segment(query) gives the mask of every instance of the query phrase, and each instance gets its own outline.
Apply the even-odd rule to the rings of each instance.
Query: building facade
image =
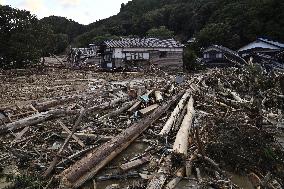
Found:
[[[107,68],[113,68],[126,67],[135,65],[138,66],[142,66],[145,64],[153,64],[160,67],[165,66],[173,66],[182,67],[183,63],[182,59],[184,46],[178,42],[173,39],[161,40],[154,38],[123,38],[119,40],[115,40],[105,41],[101,47],[102,67]]]

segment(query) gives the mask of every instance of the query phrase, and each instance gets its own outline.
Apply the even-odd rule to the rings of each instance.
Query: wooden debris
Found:
[[[132,169],[141,165],[146,164],[144,163],[149,162],[151,157],[150,156],[147,156],[143,157],[139,159],[126,163],[121,165],[120,168],[124,171],[128,171],[126,170]]]
[[[185,104],[186,103],[188,98],[190,95],[190,91],[186,91],[186,92],[183,96],[178,104],[174,110],[171,114],[170,118],[167,121],[163,128],[159,134],[160,135],[167,135],[170,131],[172,127],[172,126],[177,118],[180,112],[183,108]]]
[[[169,174],[172,167],[171,155],[168,155],[165,159],[165,160],[158,171],[155,175],[151,180],[147,186],[147,189],[162,189],[167,179],[168,175]]]
[[[130,102],[128,102],[123,105],[120,109],[114,111],[99,118],[99,120],[104,120],[102,119],[113,117],[119,115],[131,107],[136,103],[138,102],[132,101]]]
[[[168,110],[172,105],[181,95],[181,93],[170,100],[170,102],[154,111],[151,115],[130,127],[123,132],[119,135],[115,137],[110,141],[106,143],[101,146],[96,150],[90,153],[85,157],[63,172],[61,175],[62,184],[66,186],[66,187],[77,188],[93,177],[96,173],[117,155],[126,148],[146,129],[161,116],[164,112]]]
[[[52,110],[45,112],[44,112],[37,114],[31,116],[5,125],[0,126],[0,133],[3,133],[8,131],[12,131],[26,127],[26,126],[30,126],[38,124],[52,119],[61,117],[69,115],[73,115],[78,113],[78,110],[73,110],[69,111],[62,109],[54,109],[56,110]]]
[[[155,94],[156,101],[158,102],[162,102],[163,101],[163,97],[161,92],[159,91],[155,91],[154,95]]]
[[[185,170],[184,168],[180,168],[176,173],[176,177],[173,178],[165,187],[165,189],[174,189],[184,176],[184,172]]]
[[[72,137],[80,146],[84,148],[85,146],[85,145],[77,136],[73,134]],[[69,130],[65,125],[66,124],[64,124],[60,121],[58,119],[57,124],[58,122],[60,126],[69,134],[73,133],[72,132],[72,131]]]
[[[153,111],[160,106],[158,104],[154,104],[138,111],[141,116],[143,116],[147,115]]]

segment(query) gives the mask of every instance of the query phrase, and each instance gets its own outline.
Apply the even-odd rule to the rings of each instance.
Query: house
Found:
[[[236,66],[242,64],[246,64],[246,62],[243,58],[238,55],[238,53],[228,48],[221,46],[216,45],[212,45],[205,49],[202,53],[203,57],[202,58],[201,63],[207,66],[208,67],[221,67]]]
[[[283,52],[284,50],[284,43],[281,43],[276,41],[270,40],[266,38],[258,38],[257,40],[246,45],[238,50],[238,53],[243,57],[247,57],[253,54],[259,53],[264,54],[271,56],[275,56],[279,53]]]
[[[114,40],[106,41],[101,45],[100,52],[102,59],[102,68],[112,68],[127,67],[135,65],[140,66],[151,63],[160,67],[165,66],[182,67],[183,63],[182,59],[183,51],[184,46],[178,42],[173,39],[162,40],[155,38],[122,38],[119,40]]]

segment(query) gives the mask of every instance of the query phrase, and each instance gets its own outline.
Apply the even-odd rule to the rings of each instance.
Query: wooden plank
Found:
[[[149,106],[143,109],[139,110],[139,114],[143,116],[147,115],[153,111],[160,106],[158,104],[154,104],[154,105]]]
[[[57,123],[69,134],[73,133],[72,132],[71,130],[68,130],[70,129],[66,127],[65,124],[58,120]],[[77,136],[73,134],[72,137],[80,146],[84,148],[85,146],[85,145]]]
[[[132,161],[129,162],[121,165],[120,168],[124,171],[126,171],[134,168],[144,164],[150,161],[151,157],[150,156],[147,156],[143,157],[139,159]]]

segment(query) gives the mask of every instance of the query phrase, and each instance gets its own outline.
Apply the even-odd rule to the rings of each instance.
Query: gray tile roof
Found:
[[[173,39],[168,39],[162,40],[155,38],[123,38],[119,40],[114,40],[106,41],[104,42],[107,47],[112,47],[112,48],[116,47],[127,48],[150,48],[181,48],[185,46]]]
[[[262,41],[269,44],[276,46],[280,48],[284,48],[284,44],[279,42],[270,40],[265,38],[258,38],[258,40]]]

